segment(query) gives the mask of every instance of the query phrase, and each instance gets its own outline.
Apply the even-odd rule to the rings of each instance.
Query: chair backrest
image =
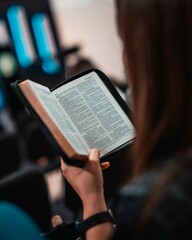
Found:
[[[13,134],[1,133],[0,136],[0,179],[18,170],[21,164],[21,155],[19,139],[17,134]]]
[[[58,155],[53,147],[49,142],[41,130],[36,123],[37,122],[31,121],[25,128],[24,135],[23,133],[23,138],[25,146],[26,154],[26,158],[30,160],[35,163],[38,163],[38,161],[41,157],[45,157],[50,162],[55,160],[57,155]]]
[[[0,200],[5,200],[13,203],[18,206],[30,215],[34,221],[38,224],[42,231],[46,232],[50,230],[51,226],[51,207],[48,196],[47,186],[45,182],[43,173],[38,167],[34,167],[30,166],[32,167],[24,168],[0,180]]]

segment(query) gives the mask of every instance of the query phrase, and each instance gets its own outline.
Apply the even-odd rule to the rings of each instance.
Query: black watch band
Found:
[[[87,218],[88,219],[82,220],[83,221],[78,220],[75,222],[77,231],[81,234],[83,234],[89,229],[94,226],[98,225],[105,222],[112,222],[110,223],[114,224],[114,219],[112,215],[111,210],[107,210],[109,211],[100,212]]]

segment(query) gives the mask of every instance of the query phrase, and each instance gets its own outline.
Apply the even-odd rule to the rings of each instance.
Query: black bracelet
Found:
[[[112,222],[110,223],[114,224],[114,219],[111,210],[107,210],[109,211],[100,212],[91,216],[86,219],[81,221],[79,220],[78,219],[75,223],[77,231],[81,234],[83,234],[89,229],[94,226],[98,225],[105,222]]]

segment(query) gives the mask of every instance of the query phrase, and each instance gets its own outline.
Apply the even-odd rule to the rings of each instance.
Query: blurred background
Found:
[[[91,58],[97,65],[100,68],[108,75],[112,75],[121,81],[125,80],[124,79],[124,74],[122,62],[121,42],[119,40],[116,27],[114,1],[112,0],[62,0],[53,0],[49,3],[51,3],[54,13],[55,18],[55,22],[57,23],[60,39],[63,46],[69,46],[78,43],[82,46],[82,54]]]
[[[60,161],[58,156],[36,124],[21,103],[9,85],[16,80],[22,80],[28,78],[36,82],[42,83],[50,88],[80,72],[90,68],[97,68],[103,71],[117,87],[122,94],[126,84],[122,62],[122,50],[116,27],[114,2],[110,0],[42,0],[37,1],[25,0],[0,0],[0,165],[0,200],[8,200],[18,205],[29,213],[45,232],[52,226],[50,221],[52,214],[61,214],[66,221],[70,221],[80,216],[81,212],[81,201],[61,175],[60,168]],[[109,203],[124,180],[125,172],[125,152],[121,152],[121,154],[112,158],[111,168],[104,173],[105,182],[106,198]]]

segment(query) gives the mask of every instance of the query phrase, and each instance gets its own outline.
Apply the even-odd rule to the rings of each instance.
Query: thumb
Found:
[[[100,153],[98,149],[92,149],[89,156],[89,160],[93,162],[98,162],[99,161]]]

